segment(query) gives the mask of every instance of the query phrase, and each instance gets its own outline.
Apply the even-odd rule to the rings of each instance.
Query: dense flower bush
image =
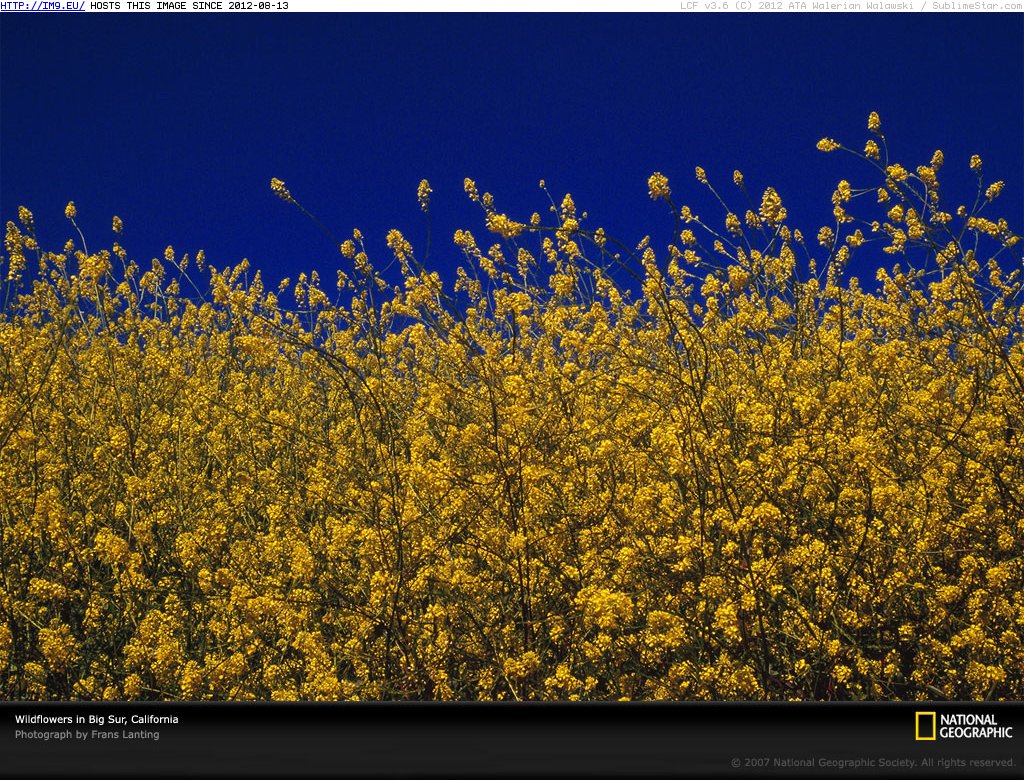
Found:
[[[505,216],[467,179],[495,243],[485,250],[467,230],[454,235],[467,263],[448,290],[396,230],[386,239],[402,278],[397,287],[372,266],[359,232],[339,245],[344,270],[329,293],[314,274],[270,292],[246,263],[220,270],[173,251],[141,268],[119,243],[95,254],[69,241],[60,254],[40,249],[28,209],[7,225],[0,324],[0,696],[9,699],[797,699],[1024,699],[1024,388],[1019,237],[989,213],[1003,183],[984,184],[979,158],[975,205],[944,212],[937,177],[943,154],[912,171],[890,162],[876,114],[863,153],[823,138],[819,149],[852,151],[877,168],[878,182],[865,190],[840,181],[833,197],[835,223],[805,242],[774,189],[752,197],[743,216],[726,205],[721,229],[674,203],[666,176],[651,175],[648,192],[672,210],[676,241],[661,252],[646,240],[632,251],[585,224],[570,195],[552,206],[554,224]],[[873,292],[845,271],[852,256],[872,246],[893,256]],[[298,205],[283,181],[271,183],[282,200]],[[418,195],[427,212],[431,187],[424,181]]]

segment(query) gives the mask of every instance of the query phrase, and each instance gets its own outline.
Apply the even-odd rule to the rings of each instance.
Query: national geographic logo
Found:
[[[1013,726],[1000,726],[994,714],[988,713],[981,714],[945,713],[938,715],[933,711],[917,711],[915,715],[915,740],[920,741],[934,741],[938,739],[1013,739]]]

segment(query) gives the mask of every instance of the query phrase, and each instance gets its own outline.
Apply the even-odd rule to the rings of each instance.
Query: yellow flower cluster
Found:
[[[275,178],[271,178],[271,190],[283,200],[287,202],[292,202],[292,197],[284,182],[282,180]]]
[[[668,200],[670,196],[670,189],[668,179],[662,173],[656,172],[649,177],[648,184],[649,195],[652,200]]]
[[[504,241],[484,251],[466,229],[455,234],[466,260],[452,291],[418,262],[413,245],[396,229],[386,239],[404,278],[392,286],[374,269],[358,230],[344,243],[346,299],[331,303],[315,273],[298,277],[295,310],[284,307],[246,264],[209,271],[209,284],[185,296],[185,260],[170,249],[144,271],[116,246],[125,268],[113,272],[109,253],[35,251],[31,217],[7,224],[0,320],[0,696],[6,699],[318,700],[741,699],[806,700],[1022,699],[1024,693],[1024,350],[1019,245],[1004,219],[965,211],[962,224],[932,219],[926,183],[890,165],[885,210],[817,232],[826,256],[798,263],[797,252],[809,252],[772,188],[745,223],[730,211],[728,241],[681,206],[685,228],[663,258],[645,238],[632,256],[608,254],[603,230],[589,231],[567,195],[553,225],[519,223],[488,210],[487,227]],[[877,234],[889,234],[894,261],[870,292],[842,272],[853,254],[870,248]],[[29,292],[14,293],[33,250],[42,270]],[[639,283],[638,293],[619,287],[614,269],[625,263]],[[667,179],[649,180],[651,197],[668,197]],[[861,193],[843,182],[835,206]],[[465,192],[490,210],[471,182]],[[282,181],[272,190],[294,204]]]
[[[429,201],[432,190],[427,179],[423,179],[418,186],[417,193],[418,202],[422,211],[427,212],[429,211]]]
[[[783,205],[780,197],[774,189],[769,187],[764,192],[759,212],[760,217],[771,227],[776,227],[786,219],[787,215],[787,211]]]

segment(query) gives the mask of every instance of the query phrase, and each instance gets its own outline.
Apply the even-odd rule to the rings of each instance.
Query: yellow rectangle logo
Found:
[[[915,739],[919,741],[924,740],[936,740],[936,712],[925,712],[919,711],[915,713]]]

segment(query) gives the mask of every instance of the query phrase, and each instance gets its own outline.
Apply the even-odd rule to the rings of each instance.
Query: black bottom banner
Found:
[[[354,703],[338,704],[230,703],[32,703],[0,702],[0,777],[78,776],[371,777],[511,776],[664,777],[1024,777],[1024,706],[1000,703],[539,703]]]

